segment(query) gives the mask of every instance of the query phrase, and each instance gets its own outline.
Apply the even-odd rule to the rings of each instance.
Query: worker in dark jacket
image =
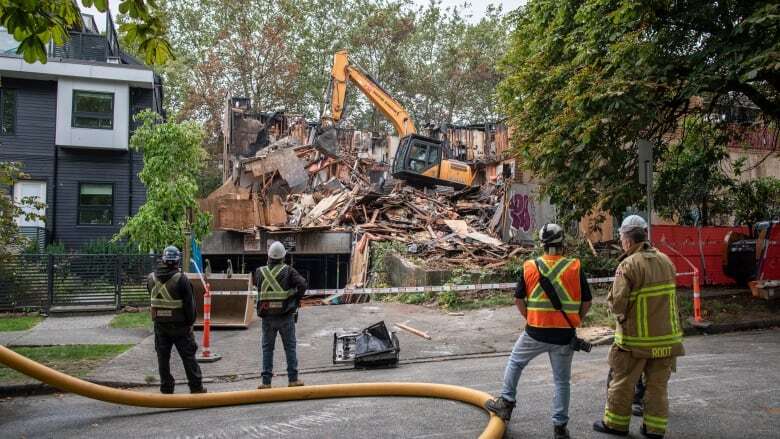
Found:
[[[175,345],[183,363],[191,393],[207,393],[202,384],[202,374],[195,357],[198,347],[194,338],[193,327],[196,317],[196,308],[192,285],[189,280],[179,269],[181,253],[175,246],[167,246],[164,251],[159,265],[155,271],[148,276],[147,287],[151,296],[151,312],[154,323],[155,341],[155,349],[157,353],[160,378],[160,389],[162,394],[173,394],[175,382],[170,370],[170,359],[172,348]]]
[[[270,388],[273,375],[273,357],[277,332],[281,337],[286,356],[288,381],[290,387],[305,385],[298,377],[295,326],[297,318],[297,310],[307,288],[307,281],[293,268],[283,263],[287,251],[280,242],[276,241],[270,246],[268,254],[269,261],[268,265],[257,269],[255,275],[259,296],[257,312],[261,319],[262,369],[262,382],[258,389]]]

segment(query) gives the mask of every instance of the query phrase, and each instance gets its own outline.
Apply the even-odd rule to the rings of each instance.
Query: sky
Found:
[[[527,0],[495,0],[485,1],[469,0],[470,6],[468,10],[472,16],[472,21],[478,21],[484,14],[488,4],[501,4],[505,12],[512,10],[524,4]],[[85,8],[81,6],[82,11],[94,15],[99,29],[103,31],[105,27],[105,14],[99,13],[95,8]],[[460,6],[464,4],[467,0],[441,0],[442,7]],[[119,14],[118,9],[119,0],[109,0],[109,7],[114,17]],[[413,0],[415,4],[422,6],[428,4],[430,0]]]

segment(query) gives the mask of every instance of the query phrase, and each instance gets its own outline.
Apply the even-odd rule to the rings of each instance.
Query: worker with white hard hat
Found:
[[[564,257],[564,230],[557,224],[545,224],[538,233],[544,252],[543,256],[525,261],[520,274],[515,295],[515,302],[520,313],[526,320],[525,330],[518,339],[507,362],[504,374],[504,382],[500,395],[486,402],[484,407],[508,422],[515,405],[518,381],[526,365],[534,358],[545,353],[549,356],[555,383],[555,392],[553,400],[553,438],[566,439],[570,437],[567,427],[570,392],[571,365],[574,351],[579,350],[590,351],[590,345],[576,337],[576,329],[589,310],[592,296],[579,259]]]
[[[608,385],[607,403],[603,417],[592,425],[595,431],[620,436],[628,436],[636,384],[644,374],[646,387],[642,415],[643,421],[640,432],[646,437],[656,439],[663,438],[667,428],[668,412],[668,400],[667,383],[676,363],[676,357],[684,355],[683,336],[676,301],[675,267],[667,256],[656,249],[647,241],[647,222],[637,215],[629,215],[620,226],[620,239],[624,254],[620,257],[613,284],[607,299],[610,310],[617,320],[614,342],[607,359],[612,370],[612,378]]]
[[[261,375],[262,381],[258,389],[270,388],[273,375],[273,357],[277,333],[281,336],[286,356],[288,382],[290,387],[300,386],[304,384],[298,377],[295,325],[297,320],[297,310],[307,288],[307,281],[293,268],[283,262],[287,252],[282,242],[274,241],[270,246],[268,252],[268,265],[256,269],[255,276],[259,296],[257,312],[261,320],[262,368]]]

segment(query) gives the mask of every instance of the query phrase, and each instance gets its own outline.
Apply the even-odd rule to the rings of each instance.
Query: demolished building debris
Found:
[[[456,191],[452,187],[418,188],[392,179],[389,172],[395,144],[390,136],[382,136],[351,130],[340,130],[338,134],[339,158],[325,155],[311,146],[311,137],[300,118],[276,114],[253,115],[246,100],[233,98],[227,108],[228,129],[226,133],[225,163],[230,170],[222,186],[200,202],[200,207],[213,215],[212,229],[245,235],[244,250],[253,241],[265,241],[268,236],[293,236],[306,234],[349,233],[351,237],[349,271],[345,279],[349,286],[360,287],[366,285],[371,242],[394,241],[404,243],[409,253],[435,267],[498,267],[506,263],[508,257],[524,250],[501,241],[500,232],[507,219],[503,206],[507,205],[507,178],[514,172],[495,172],[507,150],[508,142],[505,128],[494,125],[478,127],[489,130],[479,135],[466,135],[460,127],[445,128],[442,136],[454,139],[479,138],[480,144],[467,146],[459,143],[465,157],[484,160],[492,156],[493,176],[485,184]],[[202,252],[209,254],[208,241]]]

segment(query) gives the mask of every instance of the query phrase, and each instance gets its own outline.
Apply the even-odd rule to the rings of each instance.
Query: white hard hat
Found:
[[[283,259],[286,254],[286,250],[283,244],[278,241],[274,241],[269,248],[268,254],[269,258],[277,260]]]
[[[630,215],[624,219],[619,230],[621,234],[622,233],[627,233],[636,229],[647,229],[647,223],[641,216],[637,215]]]
[[[557,224],[553,223],[549,223],[544,225],[540,230],[539,235],[539,239],[544,245],[559,244],[563,242],[563,231],[562,227]]]

